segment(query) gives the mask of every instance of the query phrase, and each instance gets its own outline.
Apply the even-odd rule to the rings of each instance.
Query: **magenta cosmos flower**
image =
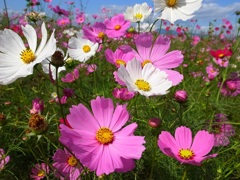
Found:
[[[209,158],[216,157],[217,155],[218,154],[214,154],[206,156],[211,150],[214,145],[214,135],[204,130],[202,130],[198,131],[194,138],[193,142],[192,139],[192,133],[190,129],[186,127],[182,126],[176,129],[175,134],[175,138],[168,132],[163,130],[159,136],[158,145],[161,151],[168,156],[172,157],[178,160],[179,162],[189,164],[196,165],[200,166],[202,161]]]
[[[148,63],[151,63],[156,67],[161,70],[166,72],[168,74],[168,78],[171,82],[172,80],[173,86],[174,86],[180,83],[183,79],[183,75],[176,71],[170,69],[178,67],[183,61],[183,56],[180,50],[175,50],[167,53],[170,47],[170,43],[171,43],[169,38],[159,35],[155,41],[153,41],[154,39],[152,34],[148,33],[142,33],[135,38],[135,41],[137,52],[135,50],[136,58],[136,59],[142,62],[142,66],[143,66]]]
[[[140,136],[134,136],[133,134],[138,125],[135,122],[123,128],[121,127],[129,120],[129,114],[126,108],[126,105],[117,105],[115,109],[111,98],[97,97],[96,99],[91,101],[92,114],[82,103],[69,109],[70,113],[67,117],[68,121],[72,128],[71,129],[64,125],[60,125],[60,130],[61,134],[60,138],[60,142],[70,149],[80,161],[83,165],[96,172],[97,176],[104,174],[109,174],[113,172],[126,172],[131,170],[135,167],[134,159],[140,159],[145,148],[143,145],[144,141],[144,137]]]
[[[79,178],[81,173],[82,169],[76,158],[70,153],[65,149],[64,150],[60,149],[58,149],[52,158],[55,162],[53,163],[53,167],[57,169],[57,171],[55,174],[58,178],[66,180],[75,180]]]
[[[130,27],[130,21],[128,21],[124,19],[124,15],[123,14],[119,14],[113,17],[109,20],[110,19],[105,20],[105,22],[104,22],[106,26],[106,33],[108,37],[113,38],[117,38],[122,36],[125,35],[126,30]]]
[[[32,179],[39,180],[43,179],[49,172],[49,166],[47,164],[43,163],[39,164],[36,164],[35,167],[33,167],[31,171],[32,171],[32,174],[30,176]]]
[[[4,167],[10,160],[10,156],[6,156],[4,150],[2,149],[0,149],[0,173],[1,171]]]
[[[133,49],[129,47],[131,46],[122,45],[117,48],[115,52],[114,52],[110,49],[106,49],[105,52],[105,56],[107,61],[114,65],[118,68],[119,68],[122,63],[125,67],[127,63],[128,62],[134,58],[134,54],[132,50]]]
[[[92,27],[84,26],[83,25],[82,31],[83,29],[84,38],[88,39],[93,42],[95,43],[98,42],[96,43],[101,43],[105,35],[106,27],[106,25],[104,23],[100,22],[96,22]]]

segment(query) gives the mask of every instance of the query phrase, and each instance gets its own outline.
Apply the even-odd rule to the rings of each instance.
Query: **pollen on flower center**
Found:
[[[152,63],[151,60],[144,60],[142,63],[142,67],[143,67],[148,63]]]
[[[46,173],[42,170],[39,170],[37,176],[40,177],[44,176],[45,174]]]
[[[133,16],[137,19],[142,19],[143,15],[141,13],[137,13]]]
[[[148,82],[147,82],[142,79],[138,79],[135,83],[135,84],[138,88],[139,89],[145,91],[150,91],[151,88]]]
[[[102,39],[103,38],[105,34],[103,32],[99,32],[101,33],[98,33],[98,38]]]
[[[224,57],[224,54],[220,54],[218,55],[219,57],[220,58]]]
[[[74,156],[70,156],[67,161],[68,165],[73,166],[75,166],[77,164],[77,160]]]
[[[24,50],[23,50],[20,54],[22,61],[26,64],[28,64],[34,61],[36,57],[35,56],[32,50],[30,49],[26,49]]]
[[[117,25],[113,28],[116,30],[122,29],[121,28],[121,26],[119,25]]]
[[[193,158],[194,156],[194,152],[191,150],[187,148],[188,149],[180,149],[179,151],[179,155],[181,159],[188,160]]]
[[[178,0],[166,0],[166,3],[168,7],[175,7],[175,5],[176,5]]]
[[[91,47],[88,45],[84,45],[83,47],[83,51],[86,53],[90,52],[91,51]]]
[[[114,138],[113,132],[108,128],[103,127],[99,129],[96,134],[96,138],[99,143],[104,144],[108,144],[112,142]]]
[[[126,64],[126,62],[120,59],[119,59],[115,61],[117,62],[116,63],[119,67],[121,64],[125,66]]]

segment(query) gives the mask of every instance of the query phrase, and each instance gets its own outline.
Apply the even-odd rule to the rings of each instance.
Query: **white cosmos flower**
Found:
[[[134,7],[127,7],[126,12],[124,12],[124,17],[125,19],[130,21],[133,22],[142,22],[151,14],[152,10],[148,5],[146,2],[145,3],[139,4],[135,4]]]
[[[25,46],[23,41],[19,35],[13,31],[9,29],[5,29],[4,31],[0,31],[0,43],[1,41],[0,50],[0,84],[4,85],[9,84],[13,82],[17,79],[21,77],[25,77],[33,73],[33,68],[37,63],[41,63],[44,59],[50,56],[55,52],[56,48],[56,40],[54,37],[54,33],[53,31],[50,38],[47,43],[47,32],[44,22],[41,27],[42,37],[40,44],[37,49],[37,34],[34,28],[30,25],[22,26],[23,33],[28,43],[28,47]]]
[[[83,32],[81,31],[77,33],[77,38],[75,37],[71,37],[68,44],[69,48],[68,49],[69,56],[75,59],[80,61],[81,62],[86,62],[90,57],[94,56],[97,50],[99,45],[98,43],[94,43],[87,39],[83,39]]]
[[[147,97],[155,95],[163,95],[167,93],[169,88],[172,87],[172,82],[168,80],[168,76],[165,72],[160,70],[150,63],[148,63],[142,68],[141,62],[135,59],[133,59],[127,63],[126,67],[125,68],[122,64],[121,66],[118,70],[118,77],[123,81],[124,81],[129,91],[135,92],[139,92],[140,94],[145,96]]]
[[[193,13],[198,10],[201,6],[202,4],[202,0],[153,0],[154,4],[154,11],[157,12],[162,12],[159,18],[157,19],[162,19],[167,20],[172,23],[179,19],[185,21],[193,17],[194,16]]]

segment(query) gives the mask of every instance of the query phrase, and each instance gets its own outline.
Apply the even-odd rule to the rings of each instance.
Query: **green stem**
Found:
[[[155,160],[156,154],[157,151],[155,149],[157,149],[157,140],[158,138],[155,134],[154,141],[154,148],[153,147],[154,151],[154,152],[152,156],[151,169],[150,173],[149,180],[152,180],[153,176],[153,172],[155,164]]]
[[[63,105],[61,104],[61,100],[60,95],[58,81],[58,67],[56,67],[56,88],[57,92],[58,102],[60,107],[60,111],[62,115],[62,117],[64,120],[64,124],[66,124],[66,121],[65,116],[63,110]]]
[[[6,13],[7,23],[8,23],[7,26],[10,26],[10,22],[8,14],[7,7],[6,0],[4,0],[4,4]]]
[[[140,21],[137,22],[138,26],[138,34],[140,34]]]
[[[187,169],[185,169],[182,177],[182,180],[185,180],[186,179]]]
[[[156,19],[153,23],[151,27],[149,32],[151,32],[153,27],[159,19]]]

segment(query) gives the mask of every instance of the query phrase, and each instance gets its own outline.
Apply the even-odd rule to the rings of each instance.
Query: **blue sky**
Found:
[[[203,0],[203,5],[195,14],[195,19],[198,19],[199,24],[202,25],[208,25],[210,21],[216,19],[220,21],[224,18],[226,18],[232,22],[234,24],[236,24],[236,17],[234,13],[234,12],[238,10],[240,11],[240,0]],[[74,0],[69,0],[75,2],[75,7],[80,7],[80,2],[82,2],[83,6],[86,7],[85,12],[88,14],[96,14],[101,12],[101,8],[106,7],[112,10],[112,11],[120,13],[120,12],[124,12],[127,6],[132,6],[137,3],[140,4],[144,2],[147,2],[152,8],[153,4],[153,0]],[[17,11],[21,12],[26,6],[26,0],[6,0],[9,11],[14,10],[12,11]],[[58,5],[62,8],[63,8],[67,9],[67,5],[66,1],[70,1],[68,0],[52,0],[52,4],[54,5]],[[2,0],[0,2],[0,9],[4,9],[4,5],[3,0]]]

